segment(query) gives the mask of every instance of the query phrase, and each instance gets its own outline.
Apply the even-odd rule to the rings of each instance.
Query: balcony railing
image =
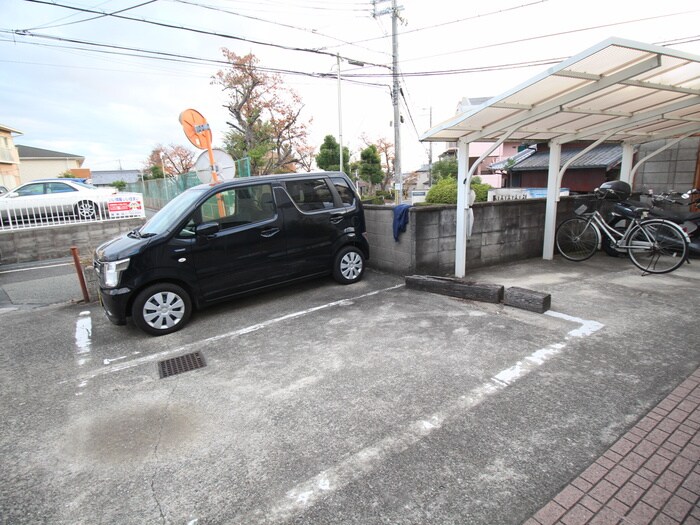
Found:
[[[15,164],[20,163],[15,148],[0,147],[0,163],[10,163]]]

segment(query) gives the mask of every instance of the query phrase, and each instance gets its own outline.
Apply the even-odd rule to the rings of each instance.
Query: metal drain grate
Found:
[[[207,366],[203,357],[198,351],[193,353],[187,354],[158,362],[160,378],[164,378],[193,370]]]

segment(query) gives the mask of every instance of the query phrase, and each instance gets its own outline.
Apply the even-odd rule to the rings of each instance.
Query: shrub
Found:
[[[118,180],[111,183],[111,186],[115,187],[119,191],[123,191],[125,188],[127,183],[126,182],[122,180]]]
[[[475,202],[486,202],[488,195],[488,190],[492,188],[489,184],[479,183],[472,183],[471,188],[475,191],[476,195]]]
[[[450,177],[450,178],[441,179],[430,189],[426,198],[426,202],[433,204],[457,204],[457,183],[456,179]]]
[[[426,203],[437,204],[457,204],[457,180],[453,178],[446,178],[438,181],[430,190],[426,198]],[[482,183],[480,178],[473,177],[471,187],[474,190],[476,195],[475,202],[483,202],[487,201],[488,191],[492,186]]]

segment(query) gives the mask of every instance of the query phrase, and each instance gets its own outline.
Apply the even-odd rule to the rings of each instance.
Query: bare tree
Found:
[[[265,73],[257,67],[258,59],[252,54],[240,56],[224,48],[223,53],[229,65],[228,69],[218,71],[212,79],[212,83],[221,86],[228,96],[228,101],[225,105],[229,112],[229,119],[227,123],[231,129],[226,135],[225,143],[227,151],[236,159],[249,157],[252,173],[270,173],[282,171],[294,171],[301,160],[299,153],[306,146],[308,122],[304,122],[300,116],[303,106],[301,99],[295,92],[284,87],[280,76]]]
[[[194,152],[181,145],[171,144],[166,147],[161,144],[157,144],[152,150],[144,163],[144,170],[149,172],[157,177],[164,175],[173,176],[191,171],[194,165]]]

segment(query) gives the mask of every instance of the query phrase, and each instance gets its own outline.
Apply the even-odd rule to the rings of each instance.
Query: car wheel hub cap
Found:
[[[344,256],[341,262],[341,272],[344,277],[348,279],[354,279],[358,277],[361,272],[362,268],[362,260],[358,253],[351,252]]]
[[[170,292],[163,292],[155,294],[149,298],[144,305],[143,310],[143,317],[147,324],[152,327],[158,329],[165,329],[170,328],[179,323],[182,319],[185,313],[185,306],[181,297],[174,293]]]

